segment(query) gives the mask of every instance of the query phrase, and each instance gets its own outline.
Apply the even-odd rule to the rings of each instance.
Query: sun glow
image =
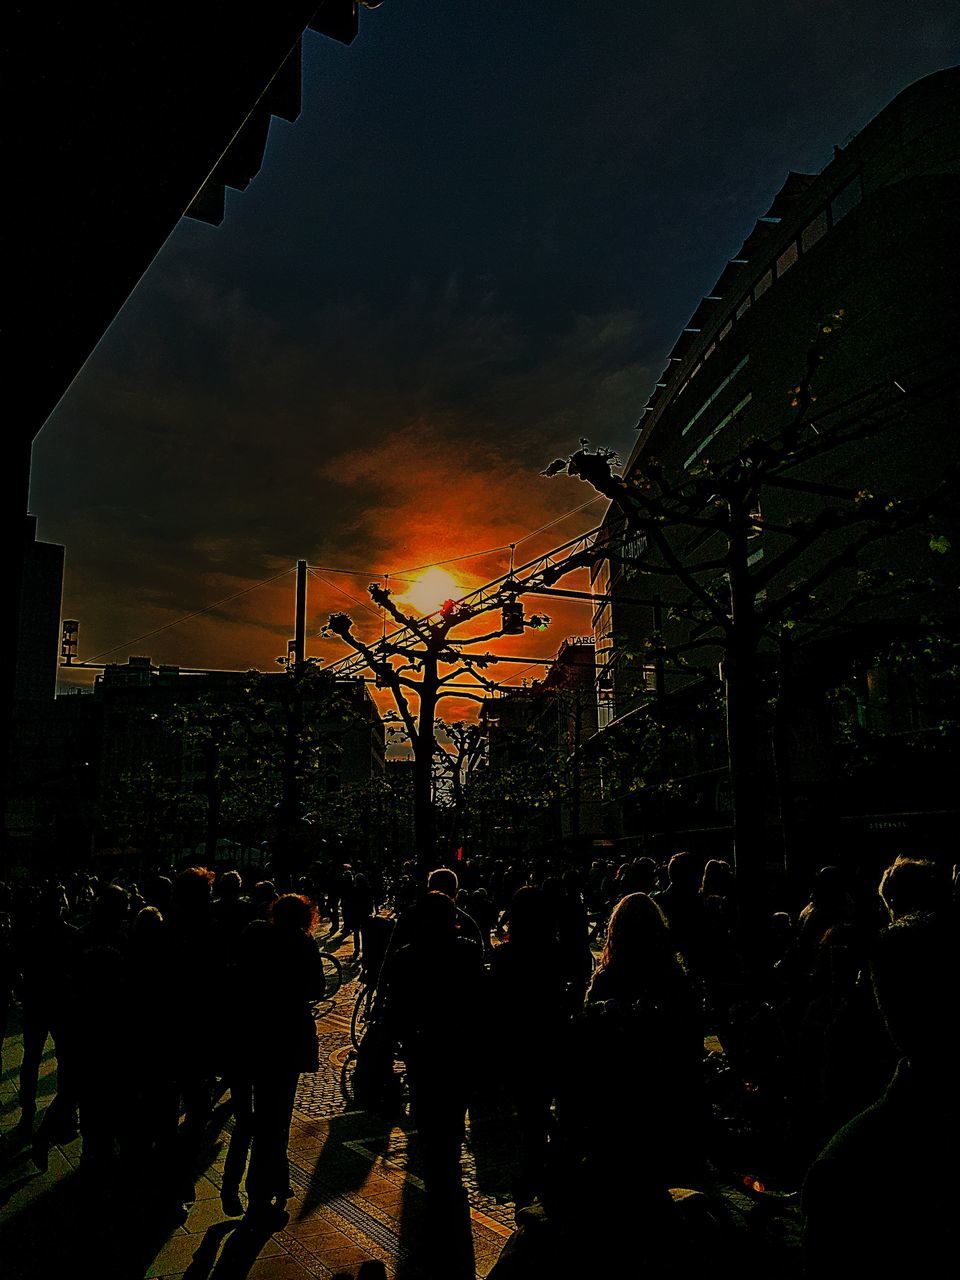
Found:
[[[439,568],[431,568],[424,573],[414,582],[410,583],[404,595],[397,597],[399,603],[412,606],[420,613],[426,615],[433,613],[448,599],[456,599],[463,594],[464,589],[452,575]]]

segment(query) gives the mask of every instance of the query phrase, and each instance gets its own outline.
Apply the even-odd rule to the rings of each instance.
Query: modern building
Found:
[[[825,457],[810,475],[817,482],[868,492],[912,497],[929,492],[960,457],[957,334],[960,317],[960,69],[934,73],[906,88],[817,174],[791,172],[693,313],[674,345],[645,406],[624,475],[629,479],[654,462],[673,483],[695,476],[707,460],[731,459],[750,438],[772,438],[798,416],[797,393],[814,358],[808,430],[820,434],[884,421],[883,431]],[[600,539],[621,556],[594,569],[598,718],[602,736],[669,698],[686,699],[692,709],[687,745],[667,771],[689,770],[691,804],[670,817],[621,805],[621,833],[634,843],[652,837],[691,844],[703,832],[707,848],[722,851],[729,840],[721,724],[698,695],[716,679],[718,651],[705,648],[682,679],[655,657],[654,637],[680,634],[670,609],[678,599],[678,585],[623,564],[648,552],[643,539],[626,539],[623,517],[611,508]],[[863,703],[896,686],[870,666],[877,638],[916,623],[930,602],[910,603],[905,593],[803,658],[811,697],[798,699],[792,746],[797,810],[807,816],[807,835],[826,823],[834,830],[894,830],[934,841],[930,789],[917,788],[913,770],[877,770],[872,783],[847,787],[836,783],[845,732],[824,702],[829,688],[848,684]],[[956,556],[929,555],[928,530],[885,544],[856,567],[892,569],[895,582],[928,575],[938,604],[955,617]],[[769,528],[815,515],[824,499],[801,493],[783,493],[760,513]],[[749,564],[770,563],[780,549],[775,533],[756,533]],[[818,565],[816,547],[794,572],[812,573]],[[770,777],[770,823],[778,821],[775,787]],[[957,524],[955,512],[944,520],[949,544]],[[704,554],[691,539],[678,555]],[[914,728],[924,729],[924,711],[915,706]],[[951,809],[949,785],[935,804]],[[823,590],[847,591],[850,576]],[[834,339],[818,342],[841,316]]]

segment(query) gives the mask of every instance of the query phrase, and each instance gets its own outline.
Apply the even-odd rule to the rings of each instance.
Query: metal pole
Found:
[[[297,561],[295,629],[294,650],[294,664],[295,670],[298,674],[303,668],[305,657],[305,628],[307,585],[307,561],[302,559]]]

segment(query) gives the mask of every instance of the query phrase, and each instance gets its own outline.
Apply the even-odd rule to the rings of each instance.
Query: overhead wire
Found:
[[[595,528],[566,541],[543,555],[535,557],[505,574],[500,575],[484,584],[469,591],[460,599],[459,603],[469,602],[486,591],[506,581],[516,573],[522,573],[591,536],[599,533],[601,525]],[[356,667],[361,670],[366,664],[360,655],[355,653],[346,655],[327,665],[326,669],[335,672],[341,669]],[[388,634],[387,638],[395,641],[409,634],[410,630],[409,626],[400,626]],[[432,614],[427,617],[436,616]]]
[[[308,567],[308,571],[312,577],[316,578],[321,581],[355,604],[375,614],[379,614],[380,611],[366,601],[352,595],[341,588],[335,583],[331,581],[317,570]]]
[[[149,639],[183,623],[206,614],[248,594],[257,589],[277,581],[295,571],[292,566],[271,577],[257,582],[200,609],[195,610],[172,621],[105,650],[83,661],[90,663],[96,662],[101,658],[120,650]]]
[[[606,500],[604,496],[598,494],[581,505],[558,516],[535,529],[531,530],[517,538],[514,542],[491,547],[486,549],[415,566],[410,566],[395,572],[386,573],[382,570],[360,569],[350,569],[328,566],[310,566],[311,571],[318,573],[330,573],[372,578],[387,578],[407,581],[406,575],[422,572],[429,569],[494,554],[501,551],[508,551],[561,523],[568,518],[581,512],[598,502]]]

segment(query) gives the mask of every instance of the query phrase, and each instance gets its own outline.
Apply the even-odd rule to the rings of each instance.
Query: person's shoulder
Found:
[[[807,1173],[802,1194],[804,1211],[807,1215],[837,1196],[849,1197],[855,1189],[865,1192],[867,1184],[884,1183],[891,1175],[890,1162],[897,1163],[891,1140],[891,1114],[895,1104],[891,1102],[891,1089],[884,1095],[851,1119],[836,1132],[813,1162]]]
[[[616,994],[615,985],[609,969],[601,967],[594,972],[586,997],[586,1004],[596,1004],[608,1000]]]

